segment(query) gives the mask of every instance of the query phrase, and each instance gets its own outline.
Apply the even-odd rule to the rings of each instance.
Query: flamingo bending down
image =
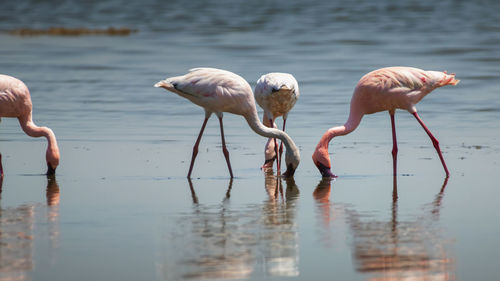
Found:
[[[264,126],[260,121],[258,117],[253,93],[251,88],[247,81],[241,77],[231,72],[213,68],[195,68],[190,70],[186,75],[168,78],[157,83],[153,86],[163,88],[179,95],[204,108],[205,110],[205,118],[199,134],[194,146],[190,167],[187,177],[190,178],[201,138],[207,122],[212,113],[216,114],[219,120],[221,134],[223,154],[224,154],[231,178],[233,177],[232,169],[230,164],[229,153],[226,148],[222,122],[223,112],[227,112],[243,116],[249,125],[257,134],[270,138],[278,138],[283,141],[286,147],[286,160],[287,170],[284,176],[292,176],[300,161],[300,156],[298,148],[290,137],[282,131]]]
[[[390,115],[392,127],[393,151],[392,149],[393,161],[393,172],[396,176],[397,151],[398,152],[395,128],[394,113],[397,108],[409,111],[417,120],[429,136],[439,156],[447,177],[450,175],[441,152],[438,141],[432,134],[417,113],[415,105],[424,97],[436,88],[448,85],[456,85],[460,80],[455,79],[455,74],[447,74],[446,72],[430,71],[425,71],[420,69],[408,67],[389,67],[376,70],[369,73],[362,77],[355,88],[351,101],[349,118],[343,126],[334,127],[327,130],[320,140],[312,156],[313,161],[318,168],[323,177],[335,177],[330,170],[331,166],[328,151],[328,147],[329,143],[333,137],[345,135],[355,130],[360,123],[363,115],[387,110]]]
[[[52,130],[47,127],[37,127],[32,120],[32,103],[29,90],[23,82],[13,77],[0,74],[0,117],[13,117],[18,119],[23,130],[28,136],[35,137],[45,137],[48,141],[48,146],[46,151],[47,175],[54,174],[59,162],[60,156],[56,138]],[[1,153],[0,155],[0,174],[3,175],[3,170],[1,164]]]
[[[269,74],[262,75],[257,82],[255,89],[255,98],[258,104],[264,109],[263,120],[263,124],[269,127],[276,127],[274,122],[277,117],[283,116],[283,125],[282,130],[285,131],[285,127],[288,114],[295,104],[299,96],[299,89],[297,81],[291,74],[285,73],[267,73]],[[272,167],[274,159],[277,159],[277,169],[279,174],[280,169],[282,150],[282,142],[279,148],[279,156],[278,153],[278,146],[275,138],[267,140],[265,148],[265,163],[261,168]]]

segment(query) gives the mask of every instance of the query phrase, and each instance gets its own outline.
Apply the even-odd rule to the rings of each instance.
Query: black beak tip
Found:
[[[321,174],[323,178],[336,178],[337,176],[332,173],[329,167],[326,166],[319,162],[317,162],[316,165]]]
[[[286,172],[282,174],[284,176],[282,177],[288,178],[293,177],[295,172],[295,168],[293,168],[291,164],[289,165],[288,166]]]
[[[53,167],[49,164],[47,165],[48,167],[46,174],[48,176],[55,175],[56,168],[55,170],[55,168],[51,168]]]

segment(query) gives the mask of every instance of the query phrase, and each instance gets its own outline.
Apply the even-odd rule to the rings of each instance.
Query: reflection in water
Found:
[[[0,208],[0,280],[31,280],[29,273],[33,270],[34,234],[33,229],[36,222],[36,214],[40,209],[37,204],[23,204],[17,207]],[[54,176],[48,177],[46,193],[48,209],[47,217],[49,236],[50,249],[56,248],[59,236],[58,223],[57,219],[59,214],[59,210],[58,206],[60,196],[59,187]],[[0,178],[0,197],[2,189],[2,182]]]
[[[343,211],[339,208],[335,208],[332,201],[330,199],[332,188],[332,183],[333,179],[329,178],[322,178],[313,192],[313,197],[316,202],[316,206],[318,210],[321,224],[321,228],[318,229],[320,238],[320,240],[325,246],[330,247],[333,245],[333,238],[332,223],[335,218],[337,213]]]
[[[299,276],[298,228],[295,221],[296,205],[296,200],[300,194],[293,178],[286,178],[286,186],[285,199],[283,195],[282,179],[273,174],[272,169],[266,170],[265,187],[269,197],[264,203],[263,208],[262,226],[268,231],[261,239],[264,260],[263,261],[263,266],[267,274],[273,276]]]
[[[266,174],[265,187],[269,197],[261,204],[255,204],[231,208],[230,200],[230,193],[232,186],[232,179],[220,204],[210,205],[200,203],[191,181],[189,179],[193,209],[190,214],[182,214],[176,218],[176,228],[167,230],[167,236],[162,242],[167,247],[162,254],[164,262],[158,268],[162,279],[167,280],[192,279],[245,279],[252,275],[263,276],[295,276],[299,275],[298,266],[298,232],[295,220],[296,206],[299,191],[293,180],[286,180],[286,192],[283,197],[282,180],[271,174]]]
[[[313,196],[317,204],[316,204],[320,211],[321,215],[323,219],[323,224],[328,227],[332,219],[331,217],[332,215],[331,207],[332,207],[330,200],[331,188],[331,184],[332,178],[323,178],[317,186],[313,192]]]
[[[414,220],[402,220],[398,218],[397,183],[395,178],[394,180],[392,199],[391,219],[387,222],[374,219],[369,216],[364,216],[353,210],[346,210],[353,234],[353,248],[357,271],[374,274],[368,280],[398,280],[402,279],[421,280],[455,280],[452,270],[454,263],[453,259],[448,257],[446,247],[449,242],[439,236],[439,230],[433,222],[439,219],[439,212],[447,182],[447,178],[432,204],[430,214],[426,210],[424,215]]]

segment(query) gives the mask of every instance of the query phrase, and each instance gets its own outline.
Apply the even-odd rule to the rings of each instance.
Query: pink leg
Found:
[[[392,130],[393,150],[392,148],[393,164],[393,175],[397,175],[397,157],[398,149],[397,142],[395,125],[394,112],[391,112],[390,110],[389,114],[390,114]]]
[[[281,166],[281,162],[283,149],[283,144],[281,140],[279,150],[279,166]],[[283,126],[282,130],[285,131],[286,119],[283,119]]]
[[[2,158],[1,153],[0,154],[0,178],[3,178],[4,172],[3,174],[2,160],[1,162]]]
[[[421,119],[416,112],[413,114],[417,120],[426,132],[430,138],[438,154],[444,169],[447,177],[449,176],[449,172],[448,170],[440,149],[439,142],[432,134],[430,131]]]
[[[229,153],[226,147],[224,134],[223,127],[222,117],[219,117],[220,128],[221,132],[222,145],[223,153],[225,157],[231,178],[233,178],[233,175],[231,166],[229,158]]]
[[[279,154],[278,153],[278,147],[276,138],[272,139],[274,140],[275,149],[277,164],[277,175],[280,175],[280,164],[281,158]],[[270,123],[272,128],[274,127],[274,123],[272,119],[270,119]]]
[[[203,133],[208,120],[208,118],[205,118],[198,137],[193,148],[192,158],[189,170],[187,177],[190,178],[191,176],[192,170],[194,165],[195,159],[198,153],[198,147]]]

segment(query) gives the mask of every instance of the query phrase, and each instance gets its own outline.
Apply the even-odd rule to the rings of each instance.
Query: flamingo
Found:
[[[460,80],[455,79],[455,74],[447,74],[446,72],[432,71],[425,71],[417,68],[407,67],[388,67],[372,71],[361,78],[355,89],[351,100],[350,109],[350,113],[347,121],[344,125],[331,128],[327,130],[318,143],[312,157],[313,161],[319,170],[323,177],[337,177],[330,171],[331,165],[328,150],[328,145],[332,138],[348,134],[355,130],[361,122],[362,117],[366,114],[370,114],[387,110],[390,115],[392,129],[393,151],[392,149],[393,163],[393,174],[396,175],[396,170],[397,154],[398,150],[396,136],[394,114],[396,109],[404,109],[411,113],[429,136],[438,154],[447,177],[449,176],[449,172],[441,152],[438,141],[432,134],[417,113],[416,104],[423,98],[432,91],[437,88],[448,85],[454,85],[458,84]]]
[[[229,158],[229,153],[226,147],[223,128],[223,112],[227,112],[243,116],[252,130],[258,134],[270,138],[278,138],[284,142],[286,149],[286,160],[287,170],[283,176],[292,177],[300,161],[300,154],[298,148],[290,137],[282,131],[274,128],[268,128],[261,123],[258,117],[253,92],[248,82],[238,75],[228,71],[212,68],[193,68],[186,74],[182,76],[173,77],[160,81],[153,86],[160,87],[177,94],[204,108],[205,112],[205,117],[197,139],[194,145],[192,155],[189,171],[187,177],[190,178],[198,151],[198,147],[207,122],[211,115],[215,113],[219,120],[221,135],[223,155],[224,154],[231,178],[233,178],[232,170]]]
[[[46,161],[48,169],[46,173],[48,175],[53,175],[59,163],[60,155],[55,135],[51,129],[47,127],[38,127],[32,120],[32,103],[29,90],[23,82],[16,78],[6,75],[0,75],[0,117],[13,117],[18,119],[21,127],[28,136],[35,137],[45,137],[49,143],[46,152]],[[0,173],[3,177],[3,170],[1,164],[1,153],[0,155]]]
[[[285,73],[267,73],[269,74],[262,75],[258,81],[255,88],[255,98],[258,104],[264,109],[263,120],[263,124],[269,127],[275,127],[275,118],[282,116],[283,118],[283,125],[282,130],[285,131],[285,127],[288,114],[295,104],[299,96],[299,89],[297,81],[291,74]],[[278,158],[278,146],[275,138],[268,140],[265,147],[265,163],[261,168],[272,167],[274,159],[277,159],[277,169],[279,174],[281,162],[282,149],[282,142],[280,145]]]

